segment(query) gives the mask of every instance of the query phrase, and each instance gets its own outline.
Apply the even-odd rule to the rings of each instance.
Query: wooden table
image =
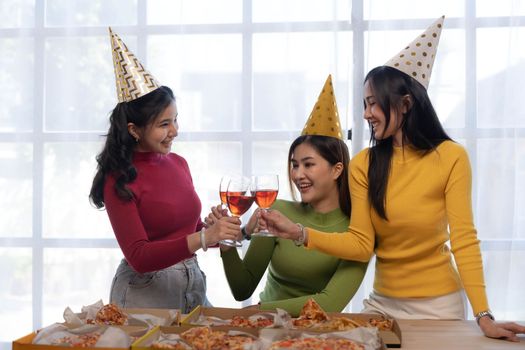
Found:
[[[397,320],[402,332],[402,349],[411,350],[430,350],[435,349],[456,350],[488,350],[525,349],[525,336],[521,335],[519,343],[487,338],[483,335],[481,331],[474,321],[444,321],[422,320]],[[519,320],[519,324],[525,325],[525,322]]]

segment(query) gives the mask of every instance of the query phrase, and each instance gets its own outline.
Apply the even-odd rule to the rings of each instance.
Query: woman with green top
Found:
[[[298,315],[302,307],[309,298],[315,299],[325,311],[340,312],[349,302],[357,290],[366,272],[367,263],[343,260],[317,251],[309,251],[297,246],[290,240],[273,237],[259,237],[254,235],[245,256],[242,260],[236,250],[221,245],[221,255],[228,283],[236,300],[245,300],[251,296],[268,268],[266,285],[260,296],[260,304],[253,306],[265,310],[282,308],[294,316]],[[343,140],[330,76],[329,76],[301,136],[292,143],[288,154],[289,182],[293,193],[293,185],[300,192],[301,202],[278,200],[272,205],[272,210],[276,209],[301,226],[313,227],[322,232],[344,232],[348,226],[351,207],[347,178],[348,174],[349,152]],[[257,211],[243,230],[243,234],[249,238],[257,224]],[[207,220],[210,224],[224,213],[214,208],[215,216],[208,216]]]

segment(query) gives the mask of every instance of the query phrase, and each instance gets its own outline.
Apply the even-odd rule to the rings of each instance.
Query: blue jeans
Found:
[[[110,294],[110,302],[124,308],[155,308],[180,309],[181,313],[188,313],[198,305],[211,306],[206,296],[206,276],[200,269],[196,257],[192,257],[162,270],[139,274],[131,268],[125,259],[121,261],[112,283]]]

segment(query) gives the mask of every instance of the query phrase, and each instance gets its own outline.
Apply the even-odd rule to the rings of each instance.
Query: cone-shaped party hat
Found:
[[[302,131],[301,135],[317,135],[334,137],[343,140],[341,127],[338,110],[333,88],[331,75],[329,75],[314,107]]]
[[[132,52],[129,50],[120,37],[109,28],[116,83],[117,93],[119,103],[132,101],[153,91],[161,86],[156,80],[144,67]]]
[[[383,65],[395,68],[412,77],[420,83],[427,89],[429,82],[438,45],[443,25],[444,17],[443,15],[401,51],[387,62]]]

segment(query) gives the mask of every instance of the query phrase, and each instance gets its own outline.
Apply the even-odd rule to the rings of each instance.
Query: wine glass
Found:
[[[278,194],[279,186],[279,180],[278,175],[274,174],[265,174],[263,175],[258,175],[254,177],[255,186],[255,201],[259,207],[263,210],[268,210],[272,205],[276,199]],[[261,236],[274,237],[274,235],[268,231],[260,231],[252,234],[252,235]]]
[[[255,199],[254,192],[252,188],[252,184],[250,178],[242,176],[240,177],[232,177],[228,183],[226,193],[226,199],[227,205],[232,216],[241,217],[251,206]],[[222,240],[220,243],[228,246],[241,247],[243,243],[233,240]]]
[[[221,202],[221,205],[227,207],[227,200],[226,196],[227,190],[228,185],[231,178],[230,176],[223,176],[220,181],[219,189],[219,193]]]

